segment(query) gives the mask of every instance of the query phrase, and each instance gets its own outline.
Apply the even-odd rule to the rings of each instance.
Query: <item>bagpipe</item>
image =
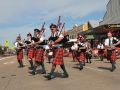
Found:
[[[118,42],[119,40],[114,37],[113,38],[113,44],[119,43]],[[116,47],[120,47],[120,43],[119,45],[116,45]]]
[[[41,28],[41,32],[40,37],[36,37],[34,36],[30,39],[33,40],[34,42],[38,42],[42,36],[45,30],[44,26],[45,24],[45,22],[44,22]],[[49,40],[43,40],[43,42],[38,45],[47,45],[48,41]]]
[[[59,37],[62,32],[63,28],[65,27],[65,23],[63,23],[63,25],[58,35],[55,36],[57,37],[51,37],[47,40],[49,40],[49,42],[56,41]],[[63,39],[59,42],[58,43],[58,44],[62,44],[65,43],[69,41],[69,35],[64,35]],[[59,30],[62,23],[60,23],[60,17],[59,15],[57,27],[59,27],[59,29],[57,30]]]
[[[86,52],[86,49],[82,49],[82,47],[85,47],[85,42],[82,42],[76,45],[78,45],[78,51],[82,52]]]

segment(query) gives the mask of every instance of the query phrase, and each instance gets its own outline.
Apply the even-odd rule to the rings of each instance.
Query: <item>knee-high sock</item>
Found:
[[[18,58],[18,62],[20,66],[20,60]]]
[[[46,72],[45,69],[44,63],[42,62],[41,61],[42,71]]]
[[[56,64],[53,64],[52,67],[51,71],[49,75],[52,76],[54,72],[54,71],[56,68]]]
[[[32,58],[31,60],[29,60],[31,67],[34,67],[33,64]]]
[[[80,67],[83,67],[82,61],[79,61],[80,65]]]
[[[63,65],[60,65],[60,66],[64,72],[65,75],[69,75],[68,74],[65,68],[65,67],[64,63]]]
[[[112,64],[112,68],[113,70],[116,66],[115,67],[115,63],[112,59],[111,64]]]

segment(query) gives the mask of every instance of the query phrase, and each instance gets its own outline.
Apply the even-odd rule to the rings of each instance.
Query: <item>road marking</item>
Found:
[[[6,63],[2,63],[5,64],[11,64],[15,62],[4,62]]]
[[[85,65],[85,69],[86,68],[98,71],[102,72],[102,70],[96,69],[90,67],[86,67]]]
[[[12,56],[8,57],[0,59],[0,61],[1,61],[8,58],[14,57],[16,56]]]

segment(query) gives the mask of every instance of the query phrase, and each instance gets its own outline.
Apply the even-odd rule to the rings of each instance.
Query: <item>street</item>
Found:
[[[49,80],[49,82],[46,78],[45,79],[43,74],[40,74],[42,72],[40,67],[37,68],[37,73],[39,74],[34,75],[29,74],[29,71],[32,71],[27,68],[30,66],[28,61],[25,55],[24,56],[23,62],[25,66],[26,67],[20,68],[18,68],[18,63],[16,57],[17,56],[4,57],[0,57],[0,90],[119,90],[120,86],[120,62],[119,58],[116,62],[116,69],[114,72],[110,72],[111,64],[105,58],[104,61],[100,61],[98,58],[94,59],[92,59],[92,64],[86,63],[86,66],[84,66],[84,69],[80,71],[79,68],[79,64],[76,60],[76,62],[72,62],[72,58],[66,57],[64,57],[64,60],[66,68],[69,74],[69,78],[62,78],[63,72],[60,67],[58,65],[53,75],[53,79]],[[47,58],[45,58],[45,61],[44,61],[47,74],[50,72],[52,64],[49,64],[47,60]]]

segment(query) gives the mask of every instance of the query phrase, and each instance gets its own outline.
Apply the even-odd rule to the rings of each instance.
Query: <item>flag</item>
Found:
[[[8,47],[9,45],[9,41],[7,39],[5,42],[5,46]]]
[[[14,46],[13,44],[11,49],[14,50]]]

